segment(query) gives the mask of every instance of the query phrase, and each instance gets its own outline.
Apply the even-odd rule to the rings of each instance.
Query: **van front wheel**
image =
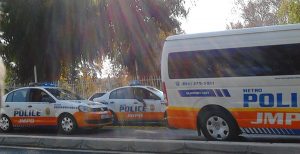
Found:
[[[238,135],[237,131],[238,129],[234,122],[234,120],[227,114],[221,111],[217,111],[207,111],[203,112],[200,116],[200,123],[199,121],[200,127],[205,137],[209,140],[217,140],[221,141],[232,140],[236,139]]]

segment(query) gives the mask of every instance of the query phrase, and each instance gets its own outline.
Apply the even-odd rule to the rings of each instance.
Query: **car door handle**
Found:
[[[27,106],[30,108],[33,106],[31,105]]]
[[[110,102],[110,104],[114,104],[114,102]]]
[[[138,104],[138,102],[134,102],[134,104]]]
[[[8,105],[4,106],[7,107],[11,107]]]

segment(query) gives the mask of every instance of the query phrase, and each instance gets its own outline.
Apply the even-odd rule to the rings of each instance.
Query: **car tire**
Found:
[[[13,126],[11,121],[8,116],[4,115],[2,115],[0,119],[0,127],[1,131],[5,133],[10,132],[13,130]]]
[[[206,138],[206,139],[216,141],[228,141],[237,139],[239,133],[238,132],[239,129],[231,115],[230,115],[222,110],[218,109],[217,110],[211,111],[205,111],[200,114],[199,121],[200,119],[199,124],[202,132]]]
[[[69,135],[74,133],[77,129],[77,125],[76,121],[72,115],[68,114],[63,114],[65,115],[60,116],[58,123],[59,131],[60,133]]]

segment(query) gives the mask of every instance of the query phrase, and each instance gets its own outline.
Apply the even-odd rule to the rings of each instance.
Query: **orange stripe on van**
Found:
[[[298,118],[294,115],[298,113],[300,114],[300,109],[286,108],[265,108],[267,109],[259,108],[251,108],[247,109],[243,108],[233,108],[235,109],[230,109],[230,110],[240,127],[245,128],[278,128],[295,129],[299,129],[300,127],[300,120],[295,119],[291,121],[287,121],[287,119],[289,119],[287,115],[290,114],[290,118]],[[262,118],[261,120],[258,120],[258,114],[261,114]]]
[[[197,129],[197,115],[200,109],[200,108],[182,107],[169,106],[167,110],[168,119],[168,123],[169,127],[179,128],[192,129]]]
[[[300,129],[300,119],[296,120],[297,116],[300,118],[300,109],[288,108],[235,108],[231,108],[227,110],[229,110],[237,122],[239,127],[246,128],[277,128],[296,129]],[[167,111],[168,115],[168,123],[170,127],[178,128],[193,129],[197,129],[197,115],[201,108],[179,107],[175,107],[171,106],[173,107],[168,107]],[[259,112],[261,114],[264,116],[260,122],[257,118]],[[287,121],[288,117],[294,119],[291,121]],[[264,118],[268,116],[270,118]],[[265,114],[269,114],[267,116]],[[299,112],[299,115],[295,115],[298,114]]]

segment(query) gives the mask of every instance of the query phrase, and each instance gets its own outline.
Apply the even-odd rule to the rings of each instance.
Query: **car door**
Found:
[[[155,94],[147,89],[140,87],[135,87],[134,90],[134,95],[138,102],[146,105],[145,109],[143,113],[143,120],[148,121],[159,121],[163,120],[164,116],[164,111],[162,111],[162,101],[160,97],[159,97]]]
[[[143,112],[143,106],[142,106],[136,101],[135,100],[133,94],[133,89],[130,87],[126,87],[117,89],[116,90],[111,92],[109,102],[107,103],[111,104],[109,105],[114,104],[115,111],[117,115],[119,121],[131,121],[140,120],[143,118],[143,114],[140,112]]]
[[[34,120],[34,125],[39,126],[54,126],[56,125],[56,121],[54,107],[54,100],[48,93],[41,89],[35,88],[31,88],[29,92],[28,99],[27,111],[30,112],[32,112],[32,115],[31,115]]]
[[[20,126],[27,125],[26,122],[31,121],[27,114],[26,109],[28,101],[28,93],[29,89],[19,89],[8,94],[5,101],[4,108],[5,112],[9,117],[10,118],[13,125],[16,126]]]

